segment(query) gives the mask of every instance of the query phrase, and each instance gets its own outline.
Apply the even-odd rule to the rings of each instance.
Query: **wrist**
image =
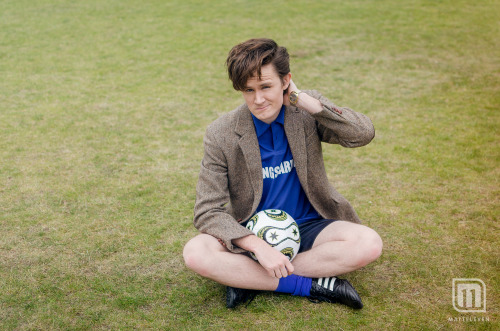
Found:
[[[319,100],[311,96],[306,93],[301,91],[300,96],[298,96],[297,100],[294,106],[304,110],[311,114],[314,114],[322,111],[323,110],[323,106]]]
[[[233,239],[233,243],[237,245],[237,246],[253,253],[254,253],[259,250],[260,246],[261,248],[263,243],[267,245],[267,243],[253,234],[240,238],[236,239]]]
[[[304,92],[298,89],[295,89],[290,92],[289,97],[290,104],[294,106],[298,106],[297,105],[299,101],[299,95]]]

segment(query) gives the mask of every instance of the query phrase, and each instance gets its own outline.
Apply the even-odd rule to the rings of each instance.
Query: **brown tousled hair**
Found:
[[[274,40],[263,38],[258,39],[251,39],[237,45],[232,48],[226,60],[226,64],[228,72],[229,78],[232,82],[235,90],[241,91],[245,89],[248,79],[257,76],[260,80],[262,66],[272,63],[280,78],[283,82],[283,77],[290,72],[289,59],[289,55],[285,47],[278,46]]]

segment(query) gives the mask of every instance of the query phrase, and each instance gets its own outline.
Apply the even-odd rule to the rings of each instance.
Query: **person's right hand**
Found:
[[[286,256],[274,248],[270,246],[263,240],[264,245],[259,245],[253,252],[256,257],[258,261],[271,277],[282,278],[292,274],[294,270],[294,267]]]

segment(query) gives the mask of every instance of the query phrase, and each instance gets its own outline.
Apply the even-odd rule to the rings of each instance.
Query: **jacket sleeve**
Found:
[[[204,156],[202,162],[196,190],[196,201],[194,209],[194,225],[200,232],[208,234],[222,240],[230,251],[235,254],[246,251],[232,244],[232,240],[252,234],[252,232],[237,222],[228,212],[228,207],[230,199],[230,195],[228,181],[228,171],[226,158],[222,149],[218,144],[215,132],[209,127],[205,135],[204,142]]]
[[[367,144],[375,137],[375,129],[370,119],[365,115],[346,107],[338,107],[326,98],[316,91],[304,91],[308,94],[319,100],[323,106],[322,111],[311,116],[316,120],[319,135],[321,140],[328,143],[337,144],[346,147],[359,147]]]

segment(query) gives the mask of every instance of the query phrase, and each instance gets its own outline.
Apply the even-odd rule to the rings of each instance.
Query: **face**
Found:
[[[248,80],[245,88],[242,92],[246,103],[253,115],[260,120],[268,124],[272,123],[278,116],[283,104],[284,90],[287,89],[290,81],[291,75],[290,73],[284,77],[282,82],[272,63],[261,67],[261,80],[256,75]]]

